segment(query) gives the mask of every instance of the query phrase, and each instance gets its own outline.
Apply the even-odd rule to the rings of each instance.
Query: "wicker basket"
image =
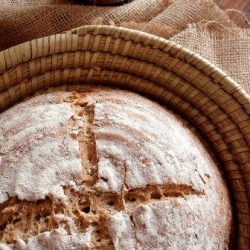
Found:
[[[85,84],[95,84],[110,85],[127,88],[135,92],[143,93],[163,103],[171,106],[195,125],[210,144],[222,163],[225,176],[229,184],[235,206],[236,234],[236,250],[250,249],[250,145],[250,97],[241,87],[222,71],[200,56],[172,42],[149,34],[123,28],[104,26],[84,26],[71,31],[30,41],[11,48],[0,53],[0,112],[2,112],[29,95],[58,87],[65,90],[75,90],[84,88]]]

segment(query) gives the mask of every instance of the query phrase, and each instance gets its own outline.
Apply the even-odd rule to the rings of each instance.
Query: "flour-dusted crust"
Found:
[[[25,103],[18,105],[0,116],[0,155],[1,159],[0,180],[1,185],[0,192],[0,202],[2,203],[10,197],[17,197],[22,200],[33,200],[43,199],[49,195],[54,195],[59,198],[66,199],[63,193],[62,186],[70,183],[75,184],[81,181],[82,177],[82,169],[78,142],[70,136],[67,126],[69,118],[75,114],[70,105],[61,101],[66,94],[61,93],[59,98],[56,94],[39,97]]]
[[[202,144],[188,127],[170,111],[143,97],[126,91],[101,88],[93,88],[84,93],[60,92],[38,96],[16,106],[0,115],[0,198],[0,249],[117,249],[121,250],[210,249],[228,249],[232,218],[229,195],[222,177],[216,165]]]

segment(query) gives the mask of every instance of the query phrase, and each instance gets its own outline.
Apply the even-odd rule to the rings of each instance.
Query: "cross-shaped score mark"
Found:
[[[134,223],[133,218],[133,213],[136,207],[165,200],[171,197],[185,197],[191,195],[203,195],[203,193],[194,189],[190,186],[182,184],[162,184],[146,185],[145,187],[129,189],[125,183],[120,193],[104,192],[96,188],[95,185],[100,177],[104,182],[109,180],[98,176],[98,156],[96,151],[95,136],[92,129],[94,118],[94,104],[82,100],[82,96],[73,95],[64,101],[71,103],[76,115],[70,118],[68,125],[69,132],[73,138],[78,140],[81,153],[83,180],[81,184],[81,190],[77,191],[68,186],[64,186],[64,192],[68,199],[66,203],[55,201],[48,197],[46,199],[37,201],[22,201],[15,197],[10,199],[0,206],[0,236],[1,242],[5,242],[13,245],[18,237],[27,241],[30,237],[35,236],[46,231],[51,231],[59,227],[63,228],[70,234],[75,233],[80,234],[84,234],[89,227],[92,231],[91,238],[91,249],[114,249],[114,245],[110,236],[106,223],[107,218],[121,211],[125,212],[130,216],[130,220]]]

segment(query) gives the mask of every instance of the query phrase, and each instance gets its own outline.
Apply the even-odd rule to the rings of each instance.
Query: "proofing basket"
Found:
[[[145,94],[163,104],[173,108],[199,129],[221,162],[225,176],[227,180],[235,208],[234,214],[235,220],[236,243],[235,250],[250,250],[250,244],[250,114],[250,96],[233,80],[221,70],[197,54],[177,44],[146,33],[123,28],[100,25],[98,26],[85,26],[67,32],[33,40],[11,48],[0,53],[0,112],[4,111],[23,99],[32,94],[54,89],[69,90],[80,90],[86,88],[86,84],[110,85],[125,88],[135,92]]]

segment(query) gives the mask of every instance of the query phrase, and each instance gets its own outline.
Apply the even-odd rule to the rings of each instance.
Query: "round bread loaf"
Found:
[[[232,215],[229,196],[226,185],[217,166],[201,142],[187,126],[172,112],[149,100],[136,94],[121,90],[114,90],[102,88],[94,88],[82,93],[68,92],[56,92],[35,97],[8,110],[0,115],[0,230],[0,249],[42,249],[70,249],[167,250],[194,250],[198,249],[217,250],[228,250],[232,223]]]

